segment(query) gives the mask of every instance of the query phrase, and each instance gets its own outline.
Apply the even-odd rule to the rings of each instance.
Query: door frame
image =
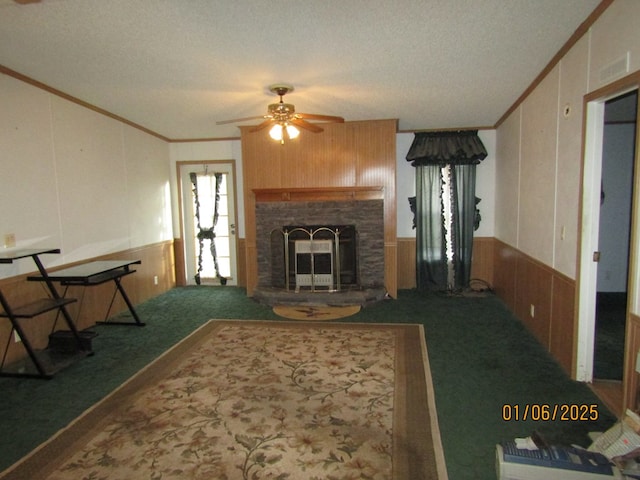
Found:
[[[593,382],[593,371],[595,328],[595,316],[598,266],[593,257],[594,252],[598,250],[598,240],[600,213],[600,201],[605,102],[634,90],[638,90],[640,86],[640,70],[583,97],[583,137],[580,194],[579,239],[577,261],[575,313],[576,337],[574,353],[575,362],[574,375],[578,381]],[[639,271],[638,261],[640,250],[637,215],[639,211],[640,177],[637,166],[639,162],[639,139],[638,122],[636,122],[636,147],[634,163],[633,195],[631,213],[631,233],[629,253],[627,323],[630,311],[637,310],[638,302],[637,287],[640,283],[638,276]],[[626,403],[627,394],[629,357],[631,354],[626,343],[623,375],[624,397]]]
[[[175,261],[181,265],[176,265],[176,281],[177,285],[188,285],[187,272],[186,264],[187,260],[185,236],[185,226],[184,211],[183,194],[181,172],[181,167],[191,165],[211,167],[217,165],[230,165],[233,178],[233,195],[234,209],[233,222],[236,226],[233,240],[236,254],[235,257],[236,285],[238,281],[238,223],[237,179],[236,168],[236,161],[233,159],[225,159],[221,160],[181,160],[176,162],[176,176],[178,204],[179,228],[180,235],[178,239],[178,243]]]

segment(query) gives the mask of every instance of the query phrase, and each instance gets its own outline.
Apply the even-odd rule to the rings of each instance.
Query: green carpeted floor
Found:
[[[623,375],[627,296],[626,292],[599,292],[596,301],[596,319],[594,353],[594,364],[593,375],[595,379],[614,380],[623,380]]]
[[[588,445],[587,432],[607,429],[616,420],[586,385],[571,380],[496,297],[453,297],[408,290],[399,292],[398,299],[383,301],[341,321],[350,322],[422,323],[425,327],[438,413],[448,471],[450,480],[495,479],[495,444],[538,431],[552,443]],[[244,289],[229,287],[188,287],[175,289],[140,305],[137,310],[147,327],[97,326],[94,330],[100,333],[93,343],[95,354],[59,373],[50,381],[6,378],[0,379],[1,398],[0,407],[0,471],[10,465],[49,437],[164,351],[211,318],[280,320],[270,309],[247,298]],[[560,405],[597,404],[598,421],[560,421],[504,420],[505,405]]]

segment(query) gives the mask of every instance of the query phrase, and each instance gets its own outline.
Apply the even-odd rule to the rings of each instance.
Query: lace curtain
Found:
[[[196,236],[198,240],[198,268],[195,277],[196,284],[200,285],[201,281],[201,277],[204,247],[204,241],[207,240],[211,243],[209,250],[212,256],[216,277],[220,279],[222,285],[226,284],[226,279],[220,275],[215,242],[215,229],[218,221],[219,213],[220,188],[223,177],[223,173],[217,173],[213,174],[215,178],[215,196],[214,209],[211,227],[202,227],[200,211],[200,201],[198,189],[198,174],[194,172],[189,173],[192,186],[192,190],[194,198],[196,226]]]

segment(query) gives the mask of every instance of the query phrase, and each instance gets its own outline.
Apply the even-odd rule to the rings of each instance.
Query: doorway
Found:
[[[598,248],[599,256],[597,268],[593,376],[594,380],[605,380],[622,381],[624,366],[624,352],[630,253],[631,217],[632,213],[635,146],[635,138],[638,92],[633,91],[606,101],[604,107],[604,115]]]
[[[178,162],[179,176],[181,191],[182,232],[184,243],[185,272],[187,285],[237,285],[236,233],[235,188],[235,164],[231,161],[200,161],[198,162]]]
[[[631,360],[627,347],[618,345],[622,350],[622,380],[594,381],[594,363],[596,344],[596,328],[597,292],[604,289],[602,278],[623,278],[623,287],[616,287],[628,292],[624,308],[625,329],[629,329],[629,314],[637,308],[639,298],[635,291],[640,280],[638,266],[638,238],[640,224],[635,220],[638,204],[637,194],[640,190],[637,169],[631,168],[637,161],[637,152],[631,153],[632,159],[624,174],[631,183],[631,190],[628,201],[631,206],[618,225],[632,223],[627,232],[622,233],[605,226],[605,218],[601,227],[601,217],[609,215],[603,206],[607,201],[611,205],[619,187],[608,183],[605,187],[603,174],[610,177],[609,166],[603,159],[604,151],[618,146],[614,136],[609,135],[616,124],[622,125],[626,123],[632,133],[630,142],[635,148],[637,133],[637,99],[640,76],[636,73],[585,96],[585,118],[584,151],[581,190],[580,235],[577,294],[576,380],[593,383],[593,388],[615,413],[621,413],[630,395],[625,393],[630,379],[628,370]],[[626,237],[626,246],[618,247],[618,252],[601,252],[601,247],[606,247],[606,242],[601,244],[600,230],[607,241],[612,236]],[[612,112],[626,100],[635,102],[625,121],[612,119]],[[613,268],[613,263],[601,262],[605,255],[611,260],[618,255],[618,267]],[[619,267],[619,262],[624,263],[624,267]]]

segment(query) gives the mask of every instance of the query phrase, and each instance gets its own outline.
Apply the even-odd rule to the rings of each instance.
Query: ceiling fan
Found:
[[[264,121],[249,131],[255,132],[263,129],[271,125],[270,136],[284,144],[285,138],[290,139],[296,138],[299,134],[297,127],[316,133],[323,132],[322,128],[308,121],[309,120],[336,123],[344,123],[343,117],[325,115],[302,113],[296,113],[294,105],[289,103],[284,103],[283,99],[284,95],[293,91],[294,87],[287,84],[276,84],[269,86],[269,90],[280,97],[279,103],[269,104],[267,115],[248,117],[216,122],[217,125],[220,125],[263,118]]]

